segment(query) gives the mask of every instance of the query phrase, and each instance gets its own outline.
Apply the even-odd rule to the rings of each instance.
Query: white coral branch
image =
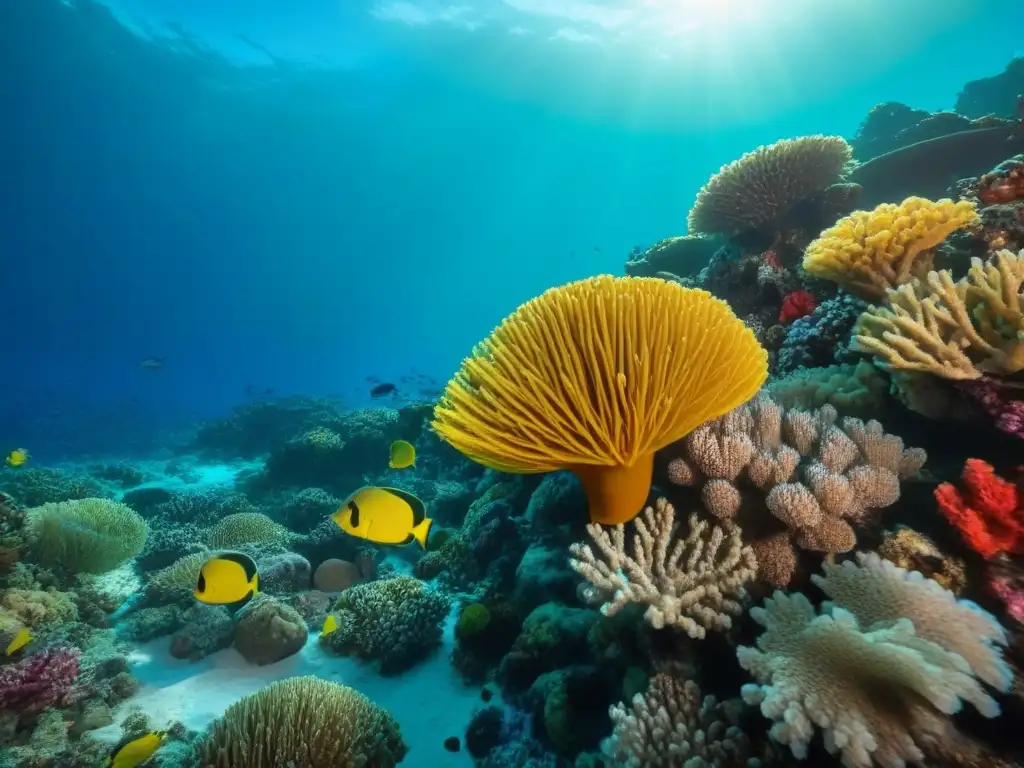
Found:
[[[740,614],[746,594],[743,585],[756,574],[757,563],[752,549],[742,544],[739,530],[735,528],[728,533],[693,516],[689,519],[689,535],[673,540],[675,510],[665,499],[659,499],[655,507],[649,507],[634,522],[635,532],[630,553],[626,548],[625,526],[620,524],[609,530],[593,523],[586,528],[599,555],[588,544],[576,543],[570,547],[570,565],[580,576],[611,597],[600,609],[607,616],[613,616],[629,603],[647,604],[646,619],[655,628],[677,626],[694,638],[704,638],[707,629],[722,630],[731,628],[731,617]]]

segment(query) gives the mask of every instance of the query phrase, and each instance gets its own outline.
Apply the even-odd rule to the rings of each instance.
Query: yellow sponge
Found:
[[[954,202],[948,199],[933,201],[912,196],[899,204],[881,204],[871,211],[856,211],[825,231],[807,247],[803,262],[804,269],[812,275],[834,281],[849,291],[874,300],[884,297],[887,291],[909,282],[913,278],[924,278],[932,268],[932,249],[941,243],[954,231],[977,222],[979,217],[974,203],[967,201]]]

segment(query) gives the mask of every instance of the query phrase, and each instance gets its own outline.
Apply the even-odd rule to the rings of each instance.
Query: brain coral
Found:
[[[34,558],[42,565],[79,573],[103,573],[114,569],[129,559],[136,557],[144,548],[149,531],[147,522],[127,505],[107,499],[81,499],[43,505],[26,511],[26,519]]]
[[[659,279],[601,276],[554,288],[524,304],[502,322],[460,367],[435,409],[433,427],[439,435],[467,457],[495,470],[531,474],[569,468],[579,477],[587,493],[592,521],[608,524],[627,522],[640,512],[649,494],[655,452],[754,396],[767,377],[767,353],[727,305],[706,292]]]
[[[216,525],[211,528],[207,536],[207,544],[212,548],[228,548],[257,543],[286,543],[292,534],[288,530],[264,514],[252,512],[241,512],[224,516]]]
[[[326,766],[343,766],[347,768],[391,768],[401,762],[407,751],[398,725],[386,711],[353,689],[306,675],[275,682],[230,706],[196,748],[197,763],[204,768],[322,768]]]
[[[688,227],[690,234],[704,233],[734,235],[769,224],[808,197],[827,188],[838,180],[845,164],[851,159],[851,147],[840,137],[810,136],[783,140],[768,146],[761,146],[720,169],[699,192],[695,204],[689,214]]]

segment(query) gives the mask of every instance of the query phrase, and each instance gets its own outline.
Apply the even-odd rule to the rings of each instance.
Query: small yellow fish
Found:
[[[337,620],[333,614],[328,614],[325,619],[321,632],[321,636],[325,636],[329,635],[338,629]]]
[[[356,491],[331,515],[331,519],[346,533],[381,544],[400,545],[410,544],[414,539],[426,550],[429,532],[433,521],[427,517],[424,503],[411,493],[395,488],[369,486]]]
[[[249,601],[253,595],[258,594],[258,572],[254,560],[246,554],[235,552],[222,552],[211,557],[202,565],[194,592],[195,598],[201,602],[213,605],[228,605],[239,607]]]
[[[30,457],[28,450],[23,448],[19,448],[11,451],[6,458],[5,463],[11,467],[19,467],[26,463]]]
[[[416,456],[415,447],[409,442],[402,440],[395,440],[390,447],[390,454],[389,467],[393,469],[402,469],[415,466]]]
[[[113,749],[103,765],[109,768],[136,768],[146,763],[161,746],[166,738],[166,731],[154,731],[139,737],[127,737]]]
[[[20,631],[15,635],[6,648],[5,655],[10,656],[22,649],[32,641],[32,637],[29,631],[26,627],[22,627]]]

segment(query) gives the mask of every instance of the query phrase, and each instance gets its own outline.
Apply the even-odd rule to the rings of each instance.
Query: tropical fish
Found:
[[[136,768],[147,762],[152,755],[160,748],[166,738],[167,731],[153,731],[142,736],[132,737],[127,737],[114,747],[103,765],[109,768]]]
[[[397,388],[395,384],[387,382],[378,384],[371,388],[370,393],[371,397],[378,398],[391,394],[397,393]]]
[[[5,459],[6,464],[11,467],[19,467],[26,463],[30,457],[28,450],[23,448],[19,448],[11,451]]]
[[[334,615],[329,613],[326,617],[323,624],[321,632],[321,636],[327,636],[329,635],[338,629],[337,621]]]
[[[213,605],[232,605],[237,607],[245,604],[254,595],[258,593],[258,572],[254,560],[246,554],[235,552],[222,552],[211,557],[202,565],[194,592],[195,598],[201,602]]]
[[[404,545],[416,540],[426,550],[429,532],[433,521],[427,517],[424,503],[410,492],[395,488],[367,486],[355,492],[331,515],[331,519],[346,533],[381,544]]]
[[[26,627],[22,627],[15,635],[9,643],[5,652],[5,656],[10,656],[24,648],[33,639],[29,631]]]
[[[410,443],[404,440],[395,440],[390,447],[390,454],[389,467],[393,469],[402,469],[415,466],[416,456],[415,447]]]

